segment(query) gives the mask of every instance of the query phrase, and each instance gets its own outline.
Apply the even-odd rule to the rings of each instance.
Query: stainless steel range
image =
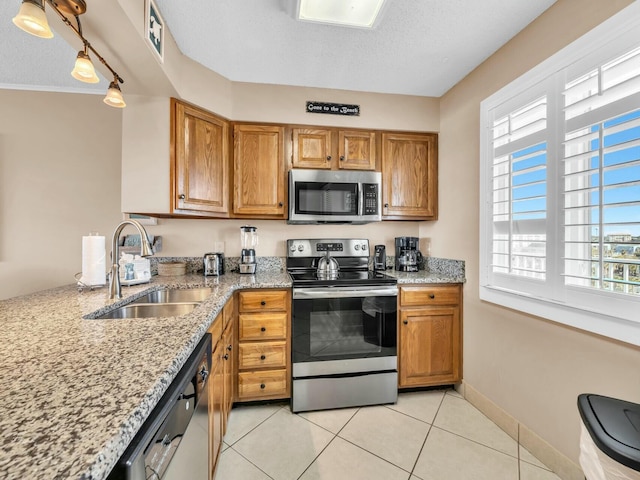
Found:
[[[293,239],[287,241],[287,269],[293,280],[292,337],[292,408],[294,412],[376,404],[395,403],[397,399],[397,280],[380,272],[369,271],[369,242],[365,239]]]

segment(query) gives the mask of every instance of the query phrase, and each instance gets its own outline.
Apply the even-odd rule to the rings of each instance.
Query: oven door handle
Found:
[[[395,297],[398,293],[398,287],[389,287],[347,287],[311,288],[293,288],[293,299],[311,299],[334,298],[370,297]]]

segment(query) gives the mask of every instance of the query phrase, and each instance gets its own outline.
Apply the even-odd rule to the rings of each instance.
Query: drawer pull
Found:
[[[265,332],[266,331],[266,327],[261,327],[261,332]]]
[[[431,293],[430,295],[429,293],[429,298],[432,299],[434,299],[435,298],[435,294]]]
[[[266,356],[265,355],[261,355],[260,359],[263,360],[267,359],[266,358]]]
[[[261,389],[265,389],[266,387],[266,386],[263,382],[260,386]]]
[[[265,306],[266,305],[266,301],[262,300],[264,301],[261,301],[261,306]]]
[[[403,323],[405,325],[409,324],[408,323],[408,320],[404,320]]]

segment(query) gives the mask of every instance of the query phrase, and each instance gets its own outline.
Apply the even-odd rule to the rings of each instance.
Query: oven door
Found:
[[[397,286],[393,285],[379,286],[351,287],[323,287],[293,288],[292,344],[293,378],[329,375],[338,375],[376,371],[392,371],[397,369]]]

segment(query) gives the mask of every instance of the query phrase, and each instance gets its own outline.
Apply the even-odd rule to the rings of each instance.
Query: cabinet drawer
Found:
[[[247,372],[238,373],[238,394],[239,400],[256,397],[285,397],[288,395],[287,388],[287,369],[280,370],[263,371]]]
[[[239,346],[239,369],[257,368],[286,367],[287,353],[287,349],[286,342],[280,342],[256,343],[241,343]]]
[[[283,290],[266,290],[262,291],[257,291],[239,292],[239,312],[283,311],[288,310],[288,292]]]
[[[286,339],[287,329],[287,313],[264,313],[262,314],[243,314],[239,315],[239,341],[252,340]]]
[[[400,292],[400,305],[403,306],[447,305],[457,305],[460,301],[460,290],[458,285],[439,285],[437,286],[423,286],[401,287]]]

